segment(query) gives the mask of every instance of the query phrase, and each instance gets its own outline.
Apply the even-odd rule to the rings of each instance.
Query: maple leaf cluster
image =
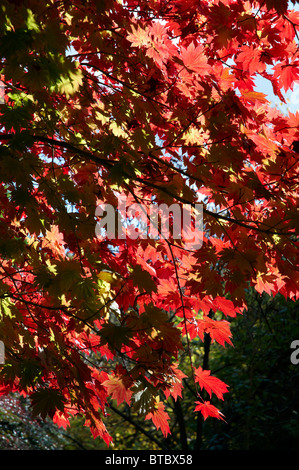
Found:
[[[166,399],[182,397],[184,375],[179,364],[187,350],[197,395],[194,410],[204,417],[224,418],[215,400],[222,400],[229,386],[192,360],[192,341],[202,341],[206,335],[223,347],[233,344],[229,323],[246,308],[245,294],[249,286],[272,295],[280,294],[295,300],[299,294],[298,250],[298,154],[291,145],[299,139],[299,113],[286,115],[270,105],[265,95],[256,89],[256,78],[264,77],[281,101],[299,77],[298,29],[299,12],[288,10],[287,1],[193,0],[160,1],[152,0],[25,1],[21,3],[5,0],[1,4],[3,19],[0,35],[1,80],[5,87],[4,103],[0,104],[0,339],[5,343],[6,361],[0,368],[0,394],[16,391],[32,398],[33,413],[51,417],[56,424],[66,427],[72,415],[83,414],[94,436],[99,436],[109,445],[112,439],[105,426],[111,400],[132,406],[166,436],[170,431]],[[110,238],[96,235],[97,207],[107,204],[117,209],[119,198],[125,196],[128,204],[141,203],[145,207],[176,204],[189,208],[201,202],[203,206],[202,247],[187,250],[183,240],[170,237],[136,238],[137,228],[130,219],[125,226],[129,236]],[[210,401],[204,400],[203,390],[210,396]]]

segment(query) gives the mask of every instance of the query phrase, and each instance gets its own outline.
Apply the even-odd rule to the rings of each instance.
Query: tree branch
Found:
[[[159,446],[162,450],[168,450],[168,449],[163,443],[158,440],[148,432],[141,426],[136,422],[129,416],[126,415],[112,405],[110,403],[110,408],[117,414],[123,418],[124,420],[128,422],[134,426],[136,430],[140,431],[142,433],[153,442]]]
[[[118,162],[101,158],[93,154],[92,152],[80,149],[67,142],[43,136],[30,135],[34,142],[41,142],[57,146],[78,154],[83,157],[96,163],[104,166],[109,169],[113,168],[114,164]],[[253,230],[257,232],[269,235],[278,235],[285,236],[290,235],[292,233],[276,231],[271,225],[268,229],[263,229],[257,226],[261,224],[266,225],[264,222],[254,221],[251,220],[247,221],[238,220],[207,209],[203,207],[203,213],[215,219],[226,222],[229,222],[245,228],[248,230]],[[166,194],[176,200],[187,205],[195,204],[181,196],[174,194],[165,187],[156,184],[150,181],[128,173],[124,170],[124,176],[139,182],[144,186],[156,189]],[[0,134],[0,140],[10,140],[15,136],[12,134]],[[193,178],[191,174],[189,178]]]

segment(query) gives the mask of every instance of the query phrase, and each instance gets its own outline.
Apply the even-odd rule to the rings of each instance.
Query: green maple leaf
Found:
[[[37,382],[40,377],[42,373],[42,367],[38,362],[33,359],[30,359],[22,361],[21,366],[21,378],[20,383],[22,387],[32,386],[33,384]]]
[[[17,51],[24,51],[32,46],[33,38],[31,32],[26,30],[22,28],[18,28],[18,29],[7,31],[0,41],[0,55],[10,57],[15,56]]]
[[[142,378],[141,380],[136,382],[135,386],[132,388],[133,394],[133,406],[134,410],[136,410],[139,415],[144,415],[149,412],[149,410],[153,407],[154,403],[154,397],[156,396],[157,392],[156,388],[146,380]]]
[[[67,292],[72,286],[79,284],[79,295],[87,296],[87,299],[93,295],[92,285],[86,285],[85,281],[83,285],[80,284],[81,280],[80,271],[80,265],[74,261],[65,261],[57,264],[57,269],[61,290],[61,292]],[[87,289],[87,292],[84,290]]]
[[[75,287],[74,288],[74,292],[77,298],[81,300],[85,300],[88,301],[95,298],[95,292],[96,286],[94,282],[90,279],[88,278],[86,279],[82,279],[76,283]],[[65,276],[64,277],[63,282],[65,281],[69,286],[70,280],[70,273],[64,272]],[[73,283],[75,279],[75,278],[79,276],[74,273],[73,272],[72,281]]]
[[[44,419],[49,415],[52,419],[56,410],[64,411],[64,398],[60,391],[56,389],[41,389],[36,392],[31,396],[32,402],[32,410],[33,416],[40,415]]]
[[[80,69],[77,69],[73,70],[67,70],[66,74],[61,74],[58,81],[56,82],[55,86],[58,92],[62,94],[65,94],[68,99],[71,95],[72,95],[79,90],[80,86],[82,86],[83,82],[83,74],[81,70]]]
[[[108,324],[104,325],[100,332],[101,340],[101,345],[107,344],[112,351],[117,350],[121,350],[122,346],[129,344],[131,335],[131,329],[127,327],[115,325],[110,323],[106,323]]]
[[[168,319],[167,313],[156,307],[152,304],[145,306],[145,310],[140,316],[140,318],[142,322],[145,327],[158,327],[163,323],[165,323]]]
[[[136,265],[133,270],[132,275],[133,282],[138,288],[140,292],[140,293],[145,292],[149,293],[153,292],[157,292],[157,287],[149,272],[146,271],[142,269],[140,265]]]
[[[25,127],[31,119],[31,105],[26,103],[22,106],[6,107],[3,114],[2,119],[3,124],[5,124],[7,128],[13,128],[18,131],[20,131],[21,127]]]

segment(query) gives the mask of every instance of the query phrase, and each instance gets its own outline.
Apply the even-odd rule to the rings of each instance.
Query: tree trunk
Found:
[[[182,409],[180,402],[180,401],[179,397],[176,401],[174,399],[174,409],[178,422],[180,432],[180,436],[181,448],[184,451],[188,451],[188,446],[186,430],[183,412]]]

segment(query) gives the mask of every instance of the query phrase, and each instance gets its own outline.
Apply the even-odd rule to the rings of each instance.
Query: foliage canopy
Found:
[[[292,88],[299,75],[298,44],[299,12],[288,10],[288,1],[192,0],[91,0],[1,1],[0,50],[1,79],[5,87],[5,98],[0,110],[0,234],[0,337],[5,344],[6,360],[0,371],[0,394],[16,391],[31,398],[34,413],[66,427],[70,416],[80,413],[95,437],[100,436],[108,446],[112,439],[105,426],[111,398],[118,404],[125,402],[152,421],[165,437],[170,431],[164,402],[170,395],[175,400],[181,396],[184,376],[179,363],[186,353],[192,362],[191,341],[203,341],[206,336],[223,347],[233,344],[229,322],[246,308],[246,291],[250,285],[260,293],[281,294],[287,299],[297,299],[299,282],[297,250],[298,154],[293,143],[299,140],[299,113],[285,115],[269,105],[266,96],[255,88],[255,79],[260,76],[268,80],[277,96],[284,102],[283,92]],[[96,237],[96,210],[102,203],[117,207],[119,196],[125,196],[128,204],[176,204],[189,208],[202,201],[204,221],[202,248],[188,251],[182,240],[173,238],[133,239],[138,229],[129,219],[125,238]],[[197,393],[193,411],[225,420],[216,399],[221,402],[229,386],[198,364],[190,364]]]

